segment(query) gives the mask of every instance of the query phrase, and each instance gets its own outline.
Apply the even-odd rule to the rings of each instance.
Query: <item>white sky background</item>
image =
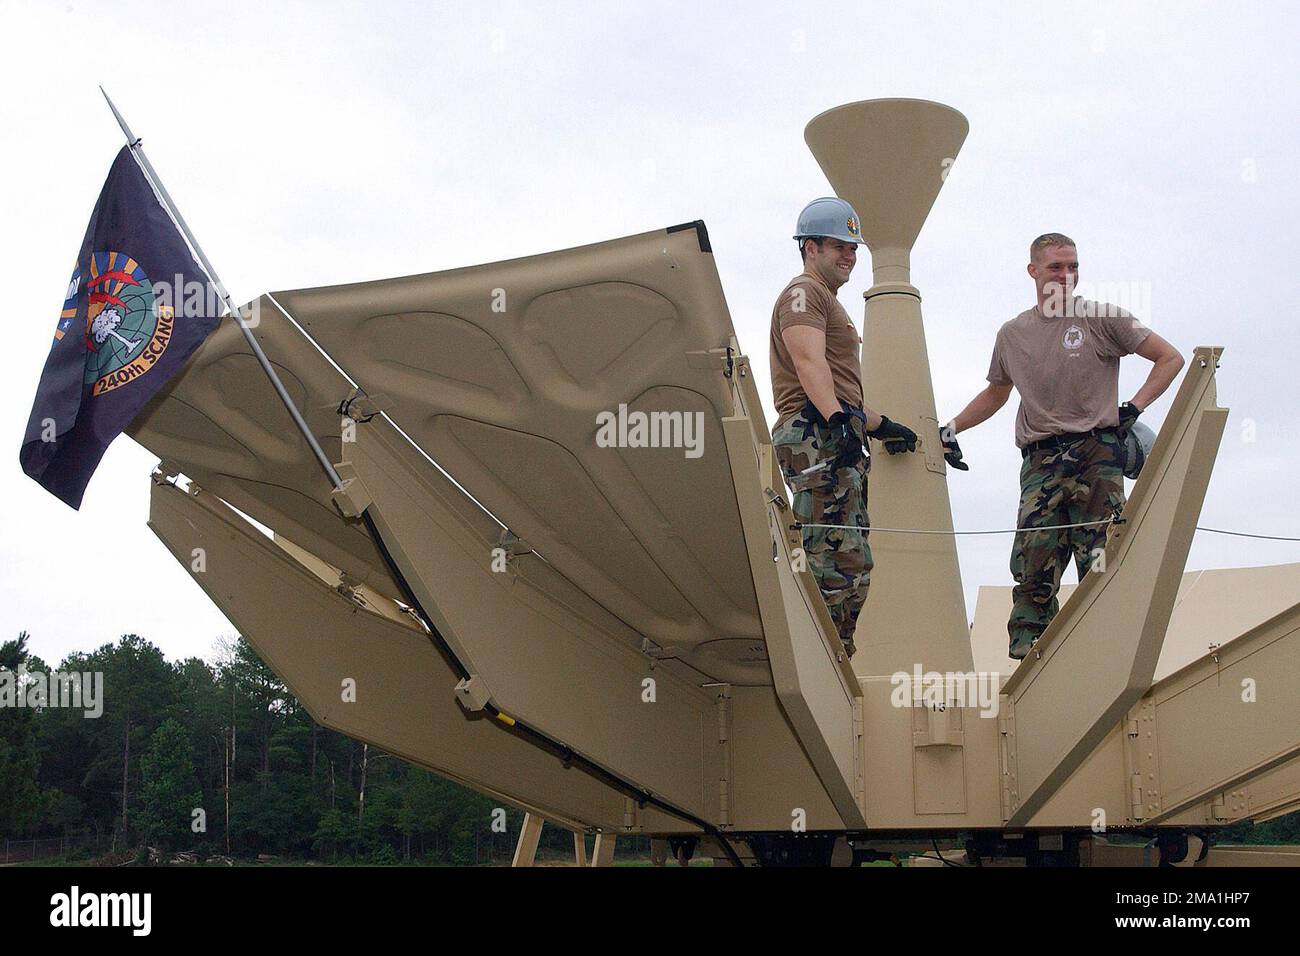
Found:
[[[982,386],[997,326],[1034,302],[1025,246],[1041,231],[1065,231],[1080,244],[1081,280],[1150,283],[1151,309],[1140,317],[1187,354],[1198,344],[1225,344],[1218,396],[1232,410],[1200,524],[1300,536],[1295,231],[1300,214],[1297,55],[1300,15],[1294,5],[1103,4],[1085,15],[1064,4],[519,3],[515,4],[258,4],[0,3],[0,68],[4,81],[0,250],[7,292],[4,352],[9,412],[0,431],[0,640],[26,629],[46,663],[136,631],[173,657],[211,656],[214,638],[234,630],[146,527],[148,477],[156,458],[124,436],[109,449],[78,514],[21,474],[17,452],[76,252],[121,135],[96,87],[106,85],[233,294],[242,302],[268,291],[426,272],[554,250],[701,218],[707,222],[735,327],[770,404],[766,346],[773,298],[800,267],[791,234],[800,206],[830,189],[801,136],[808,119],[835,104],[888,95],[937,99],[966,114],[972,130],[913,252],[913,281],[921,291],[939,416],[946,421]],[[1018,493],[1013,400],[995,419],[961,437],[970,473],[949,473],[956,528],[1011,527]],[[1300,545],[1197,535],[1189,569],[1300,561]],[[968,609],[980,584],[1009,584],[1009,536],[958,539]],[[839,298],[859,324],[871,270],[865,255]],[[1150,365],[1134,356],[1123,363],[1121,399],[1135,392]],[[1157,426],[1168,410],[1173,388],[1143,419]]]

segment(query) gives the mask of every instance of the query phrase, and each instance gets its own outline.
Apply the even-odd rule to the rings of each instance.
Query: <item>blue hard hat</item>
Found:
[[[814,200],[804,207],[798,218],[796,233],[793,238],[797,240],[819,237],[826,237],[859,244],[866,244],[861,234],[861,223],[853,207],[846,201],[837,197],[822,197]]]

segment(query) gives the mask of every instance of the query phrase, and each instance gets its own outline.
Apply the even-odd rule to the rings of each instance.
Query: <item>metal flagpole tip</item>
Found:
[[[102,85],[98,85],[100,90],[109,107],[122,130],[127,140],[129,146],[133,149],[140,143],[140,139],[134,136],[120,112]]]

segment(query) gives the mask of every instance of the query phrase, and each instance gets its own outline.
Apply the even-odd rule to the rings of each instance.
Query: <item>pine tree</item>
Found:
[[[162,723],[153,735],[149,751],[141,759],[142,784],[141,789],[142,803],[139,819],[140,831],[149,845],[169,849],[192,842],[194,811],[200,808],[201,794],[196,782],[189,733],[181,723],[172,718]]]

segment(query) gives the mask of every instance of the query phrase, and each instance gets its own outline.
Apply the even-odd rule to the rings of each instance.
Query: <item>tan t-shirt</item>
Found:
[[[770,370],[779,422],[800,411],[809,400],[800,383],[793,360],[781,334],[786,328],[802,325],[822,329],[826,336],[826,358],[831,371],[836,397],[858,408],[864,404],[859,351],[861,340],[845,309],[821,278],[806,271],[790,281],[778,298],[772,313],[770,348]]]
[[[1118,424],[1118,377],[1120,357],[1133,353],[1151,331],[1120,307],[1075,297],[1063,316],[1048,318],[1035,306],[1004,324],[998,332],[987,379],[991,384],[1014,385],[1021,399],[1015,427],[1017,447],[1054,435],[1082,432]]]

